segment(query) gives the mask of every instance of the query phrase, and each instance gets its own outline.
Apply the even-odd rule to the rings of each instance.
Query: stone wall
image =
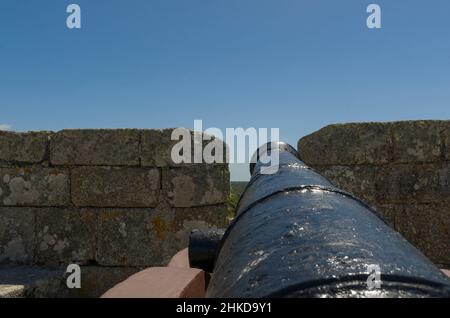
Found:
[[[172,147],[175,142],[170,140],[172,130],[124,130],[64,130],[56,133],[50,132],[17,133],[0,131],[0,265],[12,266],[23,265],[64,267],[71,263],[83,265],[96,277],[113,273],[114,279],[104,286],[92,286],[92,280],[86,294],[96,296],[105,289],[143,267],[163,265],[179,250],[186,246],[191,228],[222,227],[226,225],[226,201],[229,190],[229,174],[227,165],[213,164],[173,164],[170,156]],[[104,277],[105,282],[112,279]]]
[[[306,163],[326,176],[339,187],[353,193],[371,205],[382,214],[385,220],[434,262],[445,267],[450,268],[450,121],[406,121],[387,123],[363,123],[331,125],[299,140],[298,147],[301,157]]]

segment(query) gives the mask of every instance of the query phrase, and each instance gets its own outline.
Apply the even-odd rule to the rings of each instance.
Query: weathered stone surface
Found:
[[[103,209],[95,211],[99,216],[98,226],[97,261],[100,265],[109,266],[150,266],[161,261],[159,247],[155,239],[158,235],[160,222],[155,219],[155,212],[151,209]],[[166,223],[170,224],[169,217],[164,215],[160,217],[166,220]]]
[[[389,159],[390,138],[389,135],[389,124],[385,123],[352,123],[350,124],[339,124],[326,126],[318,131],[299,140],[298,147],[301,158],[308,164],[313,166],[318,165],[343,165],[366,164],[378,164],[387,163]]]
[[[403,210],[404,206],[400,204],[380,204],[382,205],[377,205],[374,207],[377,213],[388,225],[394,229],[396,229],[395,221],[397,217],[403,213]]]
[[[374,181],[378,172],[378,168],[373,166],[355,166],[351,167],[347,166],[322,166],[320,167],[314,167],[317,171],[326,177],[338,187],[353,194],[367,203],[373,205],[375,202],[375,183]]]
[[[447,204],[419,204],[417,205],[410,205],[404,208],[402,212],[397,214],[395,220],[395,227],[403,236],[420,250],[435,263],[441,265],[446,269],[450,264],[450,206]]]
[[[414,202],[430,203],[437,202],[445,202],[450,200],[450,163],[437,163],[435,164],[429,164],[417,165],[409,164],[395,165],[379,169],[379,173],[375,181],[376,183],[377,202],[384,203],[406,203],[410,204]]]
[[[4,131],[0,131],[0,161],[6,161],[12,163],[37,163],[42,162],[45,158],[48,140],[50,132],[37,132],[19,133]]]
[[[65,273],[65,269],[59,268],[50,268],[34,266],[14,266],[12,267],[0,267],[0,284],[5,284],[10,285],[21,286],[22,292],[19,297],[29,298],[30,297],[65,297],[60,295],[63,290],[64,291],[63,285],[66,289],[64,277]]]
[[[393,149],[393,161],[401,163],[414,162],[426,162],[439,161],[441,158],[441,148],[444,142],[441,140],[442,122],[440,121],[405,121],[392,123]]]
[[[34,228],[35,224],[34,219],[34,213],[32,209],[28,208],[22,208],[0,207],[0,264],[25,264],[33,262],[34,250]]]
[[[227,207],[224,203],[220,205],[191,208],[174,208],[175,213],[173,222],[175,230],[175,236],[177,244],[175,248],[176,252],[188,246],[188,242],[191,231],[195,229],[204,230],[214,228],[226,228],[229,224],[227,217]]]
[[[228,192],[229,178],[227,165],[181,164],[175,168],[170,156],[172,146],[179,141],[172,142],[166,129],[150,141],[143,138],[145,131],[131,130],[68,130],[53,134],[0,134],[0,265],[28,265],[59,266],[55,269],[38,268],[10,273],[15,279],[5,283],[4,273],[0,267],[0,282],[6,295],[21,295],[25,297],[86,297],[99,296],[114,285],[143,267],[163,265],[179,250],[186,247],[190,231],[195,228],[207,228],[226,225],[227,208],[225,204]],[[82,288],[69,290],[66,285],[65,266],[71,263],[89,265],[97,263],[102,266],[82,266]],[[162,169],[168,179],[162,191]],[[189,185],[182,181],[188,179],[193,182]],[[27,281],[16,279],[26,275]],[[175,208],[170,206],[186,206],[190,208]],[[205,147],[210,141],[200,141]],[[8,143],[19,148],[16,152]],[[59,167],[48,167],[53,164]]]
[[[438,202],[450,200],[450,164],[442,163],[435,164],[423,164],[417,165],[411,164],[407,164],[384,166],[323,166],[315,167],[316,170],[328,178],[338,187],[354,194],[365,202],[371,205],[396,203],[411,202]]]
[[[50,160],[53,165],[139,165],[139,146],[140,134],[139,130],[129,129],[99,129],[97,130],[63,130],[53,135],[50,141]]]
[[[97,233],[97,216],[94,212],[87,210],[52,208],[41,208],[35,210],[36,216],[36,260],[38,264],[51,265],[66,265],[72,263],[84,264],[95,260],[96,243]]]
[[[142,131],[141,148],[141,162],[143,166],[165,167],[174,165],[171,159],[171,152],[172,148],[178,141],[171,141],[171,136],[173,129],[163,129],[159,130],[153,129],[155,130],[146,130]]]
[[[72,201],[77,206],[104,207],[152,207],[156,206],[158,198],[160,186],[160,173],[158,169],[154,169],[134,167],[77,167],[72,169],[71,175],[72,193]]]
[[[187,247],[190,233],[193,229],[223,228],[228,225],[227,218],[227,207],[224,203],[219,205],[190,208],[169,208],[159,211],[155,211],[152,220],[154,237],[153,242],[156,253],[158,256],[158,263],[152,265],[154,266],[166,265],[169,260],[180,250]]]
[[[434,204],[390,204],[377,207],[377,211],[390,226],[397,231],[411,243],[435,263],[444,266],[450,266],[450,208],[447,204],[438,203]]]
[[[229,191],[229,172],[227,166],[216,166],[210,165],[208,166],[195,166],[189,167],[171,168],[163,171],[163,188],[169,200],[171,206],[178,207],[188,207],[210,205],[218,204],[226,202]]]
[[[191,147],[190,155],[185,156],[188,162],[180,163],[174,163],[171,157],[172,149],[179,141],[178,139],[182,140],[180,136],[176,136],[177,140],[171,140],[171,136],[174,129],[150,130],[142,130],[141,159],[142,166],[167,167],[191,165],[201,163],[213,163],[204,160],[203,155],[199,163],[194,161],[194,151],[196,146],[199,150],[198,153],[217,154],[211,149],[222,149],[222,157],[219,152],[216,157],[220,159],[213,162],[218,164],[222,163],[226,163],[226,144],[222,141],[211,136],[206,138],[207,135],[200,132],[195,132],[188,130],[185,131],[190,134],[190,143]],[[204,140],[202,139],[213,138],[210,140]]]
[[[5,290],[10,292],[9,297],[41,298],[94,297],[98,297],[112,287],[142,269],[141,268],[117,267],[81,266],[81,289],[69,289],[66,284],[68,274],[65,267],[52,268],[35,266],[26,266],[16,267],[0,267],[0,299],[1,295],[2,286],[14,286],[17,292],[21,291],[20,295],[11,295],[11,288]]]
[[[24,293],[24,286],[22,285],[8,285],[0,284],[0,299],[3,298],[22,298]]]
[[[442,137],[444,144],[444,157],[446,160],[450,160],[450,120],[448,121],[443,122],[443,126]]]
[[[36,167],[14,168],[0,168],[0,205],[9,206],[61,206],[70,204],[69,196],[69,179],[67,170],[63,169]]]
[[[166,264],[174,254],[187,246],[188,238],[191,230],[197,228],[226,227],[226,222],[227,209],[225,205],[192,208],[165,208],[160,210],[148,209],[101,209],[95,210],[99,217],[97,261],[100,265],[111,266],[161,266]]]

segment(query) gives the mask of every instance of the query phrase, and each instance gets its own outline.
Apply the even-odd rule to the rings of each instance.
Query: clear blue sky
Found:
[[[347,1],[253,0],[26,0],[1,0],[0,7],[0,125],[11,125],[14,130],[59,130],[65,128],[116,128],[120,127],[157,128],[182,126],[192,128],[194,119],[202,119],[206,127],[280,127],[281,139],[294,145],[300,137],[331,123],[361,121],[385,121],[409,119],[450,119],[450,0]],[[366,26],[366,6],[375,2],[382,7],[382,30],[369,30]],[[82,7],[82,30],[69,30],[66,26],[66,5],[76,3]],[[245,178],[245,172],[233,168],[233,179]]]

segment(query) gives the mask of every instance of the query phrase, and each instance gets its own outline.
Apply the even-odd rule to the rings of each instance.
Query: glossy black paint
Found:
[[[281,143],[272,143],[268,149],[258,153],[259,160],[268,154],[279,152],[280,166],[276,174],[262,174],[268,167],[260,160],[251,166],[252,177],[238,204],[237,216],[225,233],[219,246],[212,276],[207,292],[207,297],[380,297],[450,297],[450,280],[416,249],[386,224],[370,207],[350,194],[336,188],[328,180],[305,165],[291,146]],[[372,288],[370,276],[370,266],[379,266],[381,273],[381,285],[377,288]]]
[[[225,230],[221,229],[209,229],[207,230],[193,230],[190,235],[189,241],[188,252],[190,267],[194,268],[198,268],[203,270],[209,273],[213,271],[216,254],[220,245],[221,240],[224,234]]]

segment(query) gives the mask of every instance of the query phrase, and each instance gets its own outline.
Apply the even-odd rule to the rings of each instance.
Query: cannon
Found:
[[[398,233],[388,226],[375,210],[351,194],[336,187],[327,179],[302,162],[297,151],[287,144],[273,141],[257,150],[250,166],[251,178],[239,201],[235,218],[225,231],[196,231],[191,234],[189,245],[190,265],[212,273],[205,296],[223,298],[324,297],[450,297],[450,280],[430,261]],[[268,174],[267,156],[279,155],[279,165],[276,173]]]

